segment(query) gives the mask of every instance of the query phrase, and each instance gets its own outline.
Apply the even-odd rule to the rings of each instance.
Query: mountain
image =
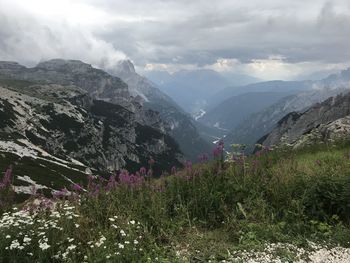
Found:
[[[272,81],[260,82],[242,86],[233,86],[227,87],[218,92],[214,95],[212,97],[208,104],[206,109],[208,110],[212,109],[217,106],[223,101],[234,96],[237,96],[245,93],[260,92],[279,92],[296,93],[302,91],[307,90],[311,88],[311,81],[290,81],[274,80]]]
[[[196,112],[201,109],[207,104],[207,100],[214,94],[219,90],[224,88],[230,85],[230,82],[217,72],[216,71],[203,69],[204,70],[183,70],[176,72],[172,74],[170,79],[165,79],[164,82],[159,82],[157,83],[160,89],[169,96],[186,111],[191,114]]]
[[[183,158],[176,142],[167,132],[168,128],[162,121],[158,113],[154,111],[145,109],[130,96],[127,85],[118,78],[78,61],[68,61],[56,60],[43,63],[34,68],[27,68],[12,62],[0,62],[0,165],[14,163],[24,173],[20,176],[33,176],[25,172],[36,166],[35,174],[46,174],[36,178],[38,183],[52,188],[58,176],[65,183],[78,182],[86,177],[86,172],[91,170],[101,173],[126,168],[135,171],[142,166],[148,166],[148,160],[153,157],[156,161],[154,171],[159,174],[173,165],[180,166]]]
[[[136,73],[134,66],[131,61],[127,60],[123,61],[120,61],[116,68],[110,73],[119,77],[128,85],[130,93],[135,97],[138,97],[140,102],[143,104],[144,108],[159,112],[161,119],[170,125],[169,134],[176,140],[179,145],[181,150],[187,158],[196,162],[198,155],[211,151],[211,147],[206,141],[202,139],[197,130],[195,122],[191,116],[183,111],[170,97],[158,89],[155,84],[146,78]]]
[[[296,147],[298,147],[323,142],[335,141],[336,140],[350,138],[350,93],[345,94],[330,98],[321,103],[317,103],[304,112],[303,113],[293,112],[288,114],[277,123],[277,125],[270,133],[259,140],[260,143],[266,146],[281,145],[286,145]]]
[[[235,87],[248,85],[250,84],[262,82],[262,80],[248,75],[240,74],[228,71],[226,72],[220,72],[221,75],[230,82],[230,86],[235,86]]]
[[[259,112],[251,115],[244,120],[225,137],[225,141],[230,144],[235,143],[240,143],[253,145],[257,140],[271,131],[280,119],[290,112],[303,112],[314,104],[319,103],[330,97],[346,92],[350,89],[350,69],[348,69],[336,74],[331,75],[323,80],[310,82],[310,86],[309,90],[283,98],[281,100]]]
[[[212,127],[216,127],[228,131],[233,129],[243,120],[253,113],[258,112],[271,105],[275,103],[282,98],[290,94],[280,91],[282,92],[250,92],[238,95],[225,100],[215,107],[207,112],[197,119],[200,122],[206,125]]]
[[[164,70],[163,71],[157,70],[153,70],[151,71],[145,71],[143,75],[149,79],[149,80],[158,85],[163,85],[171,80],[172,77],[171,74]]]
[[[129,91],[128,85],[119,78],[111,75],[104,71],[93,67],[91,65],[75,60],[70,60],[54,59],[40,63],[35,67],[31,68],[27,68],[14,62],[0,62],[0,78],[10,78],[26,80],[44,84],[49,84],[51,83],[63,85],[74,85],[83,89],[93,98],[97,100],[101,100],[122,106],[135,114],[137,121],[145,125],[153,126],[165,132],[168,128],[166,124],[161,121],[160,117],[156,113],[142,107],[138,98],[132,97]]]

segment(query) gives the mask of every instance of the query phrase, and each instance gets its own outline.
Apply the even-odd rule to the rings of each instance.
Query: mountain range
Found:
[[[333,74],[323,80],[309,82],[307,89],[305,91],[301,91],[296,94],[285,97],[274,104],[258,112],[252,114],[239,123],[236,127],[226,135],[224,140],[229,144],[236,143],[240,143],[254,145],[257,140],[271,131],[279,121],[281,119],[290,112],[303,112],[314,104],[319,103],[330,97],[347,92],[350,88],[350,68],[337,74]]]
[[[285,97],[291,93],[280,91],[282,92],[249,92],[233,96],[223,101],[218,105],[207,112],[201,116],[197,118],[198,121],[208,126],[217,128],[223,130],[229,131],[233,129],[243,120],[253,113],[258,112],[275,103],[284,97]]]
[[[235,74],[220,74],[220,73],[210,69],[198,69],[196,70],[181,70],[172,74],[162,71],[157,71],[145,72],[147,77],[152,81],[165,93],[169,96],[186,111],[192,115],[198,114],[198,112],[209,104],[213,95],[219,91],[229,86],[256,82],[259,80],[250,76]]]
[[[200,115],[194,118],[188,113],[158,85],[137,73],[131,61],[127,60],[121,61],[107,73],[88,64],[75,60],[55,59],[39,63],[36,67],[28,68],[15,62],[0,62],[0,166],[10,163],[15,163],[17,171],[16,186],[19,192],[28,192],[26,184],[34,182],[45,191],[52,191],[68,184],[86,180],[86,175],[111,173],[124,168],[135,172],[143,166],[149,167],[149,159],[157,160],[152,167],[153,172],[159,175],[173,166],[182,166],[186,158],[195,161],[200,154],[209,152],[212,144],[223,138],[226,144],[236,143],[249,145],[247,152],[253,151],[256,141],[267,146],[284,144],[294,146],[307,145],[316,141],[325,141],[347,136],[349,129],[350,68],[317,81],[270,81],[235,87],[222,88],[214,95],[213,84],[209,80],[200,97],[195,94],[201,89],[191,81],[186,88],[191,90],[189,97],[205,98],[206,104]],[[196,72],[197,80],[205,73],[213,80],[220,77],[210,71]],[[193,73],[181,72],[175,75],[184,81]],[[184,87],[180,80],[180,90]]]
[[[288,114],[278,122],[275,128],[268,134],[260,139],[258,142],[265,146],[273,146],[278,145],[291,146],[295,148],[322,143],[328,143],[334,141],[344,140],[350,138],[350,92],[329,98],[321,103],[316,103],[304,112],[292,112]]]
[[[42,178],[38,183],[52,188],[57,176],[67,183],[83,179],[82,175],[94,171],[101,174],[125,168],[135,172],[142,166],[148,167],[148,161],[152,158],[157,161],[153,167],[155,173],[160,174],[174,166],[181,166],[184,158],[176,142],[168,133],[169,125],[162,120],[158,112],[142,107],[138,100],[129,93],[128,86],[120,79],[80,61],[52,60],[40,64],[33,68],[27,68],[14,62],[0,62],[0,139],[1,163],[11,159],[16,160],[16,168],[24,167],[21,176],[27,176],[28,167],[23,165],[30,163],[36,167],[35,173],[39,174],[46,169],[46,178]],[[64,168],[65,172],[57,172]]]

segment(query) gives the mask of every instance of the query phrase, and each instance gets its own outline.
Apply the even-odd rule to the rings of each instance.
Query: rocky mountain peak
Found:
[[[121,60],[123,61],[119,61],[115,70],[117,74],[118,73],[121,74],[125,74],[136,73],[135,68],[133,64],[130,60]]]
[[[25,67],[16,62],[10,61],[0,61],[0,69],[4,69],[17,70],[24,68],[25,68]]]
[[[79,60],[72,60],[56,59],[52,59],[47,61],[41,62],[35,68],[48,70],[53,71],[77,71],[84,72],[92,68],[92,66]]]

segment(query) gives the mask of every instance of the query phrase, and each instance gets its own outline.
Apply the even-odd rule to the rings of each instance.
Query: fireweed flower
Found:
[[[171,169],[171,174],[174,174],[172,175],[176,174],[177,170],[175,166],[174,165]]]
[[[202,154],[198,156],[198,158],[199,162],[203,163],[207,161],[209,160],[207,159],[209,159],[207,154]]]
[[[320,160],[316,160],[315,162],[318,166],[322,166],[320,165],[322,164]]]
[[[192,162],[188,160],[185,162],[185,166],[188,170],[192,170]]]
[[[110,191],[117,186],[116,176],[115,175],[111,175],[113,176],[110,176],[107,184],[106,189],[108,191]]]
[[[214,158],[216,158],[220,156],[222,152],[222,149],[219,147],[215,147],[213,150],[212,154]]]
[[[82,186],[81,186],[78,184],[73,184],[72,187],[73,191],[78,192],[82,191],[83,190]]]
[[[69,195],[69,191],[65,188],[62,189],[58,191],[56,191],[53,193],[53,197],[56,198],[61,198],[65,197]]]
[[[142,185],[144,181],[144,177],[138,174],[134,175],[135,174],[129,174],[128,171],[124,170],[119,174],[119,180],[121,184],[129,186],[134,187]]]
[[[151,169],[149,169],[148,173],[147,171],[147,176],[150,177],[154,176],[153,175],[153,170]]]
[[[144,167],[141,167],[139,171],[141,175],[146,175],[147,171],[148,170]]]
[[[214,148],[212,153],[214,158],[221,157],[223,158],[224,142],[221,140],[220,140],[215,148]]]

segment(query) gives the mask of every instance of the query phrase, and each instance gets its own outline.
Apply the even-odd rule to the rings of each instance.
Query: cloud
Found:
[[[350,3],[346,0],[335,0],[331,1],[313,0],[308,1],[300,0],[249,0],[243,1],[219,0],[214,3],[204,0],[189,1],[181,0],[80,0],[72,1],[34,0],[30,1],[8,0],[0,0],[0,59],[12,59],[28,64],[34,64],[40,60],[56,57],[80,59],[101,67],[113,67],[116,60],[129,57],[141,68],[152,69],[165,69],[170,71],[193,68],[211,68],[215,70],[235,71],[266,78],[293,78],[302,71],[314,71],[329,67],[337,67],[345,65],[350,61],[350,26]]]
[[[64,21],[51,21],[43,17],[38,18],[19,8],[13,14],[12,8],[16,8],[16,6],[10,5],[0,5],[0,60],[11,60],[18,61],[31,67],[40,61],[54,58],[79,59],[87,62],[99,67],[108,69],[114,66],[116,62],[127,57],[123,52],[115,49],[112,44],[102,39],[98,38],[87,28]]]

